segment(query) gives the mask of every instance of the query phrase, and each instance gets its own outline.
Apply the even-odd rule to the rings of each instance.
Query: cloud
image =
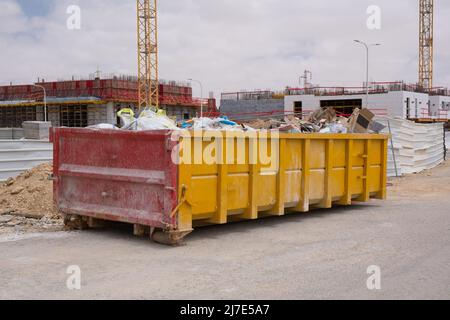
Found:
[[[353,43],[354,39],[381,42],[382,46],[371,49],[371,79],[379,81],[403,80],[416,83],[418,70],[418,1],[408,0],[389,1],[343,0],[337,1],[327,0],[303,1],[297,0],[159,0],[160,77],[165,79],[182,80],[193,78],[201,80],[206,90],[217,93],[243,89],[283,89],[286,85],[295,86],[304,69],[312,70],[314,77],[313,82],[325,85],[361,85],[365,76],[365,56],[363,48]],[[104,73],[136,74],[136,40],[135,1],[111,0],[90,1],[86,0],[40,0],[53,4],[43,11],[22,1],[20,6],[18,0],[0,0],[0,72],[0,83],[32,82],[39,77],[51,80],[92,74],[98,66]],[[435,85],[450,86],[450,29],[449,24],[450,2],[436,2],[436,24]],[[374,3],[382,9],[382,29],[375,32],[366,28],[366,8]],[[67,6],[78,4],[82,10],[81,30],[66,29]]]
[[[26,25],[26,21],[25,17],[23,17],[21,8],[18,3],[13,0],[0,0],[1,9],[0,12],[0,37],[3,39],[23,31],[27,29]]]

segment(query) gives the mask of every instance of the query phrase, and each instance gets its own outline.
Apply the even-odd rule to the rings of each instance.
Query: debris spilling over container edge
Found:
[[[292,115],[287,116],[282,120],[271,119],[267,120],[263,120],[259,119],[251,122],[243,123],[238,123],[230,120],[225,116],[214,118],[196,118],[185,121],[178,125],[173,120],[166,116],[147,109],[143,111],[137,119],[128,115],[121,117],[123,125],[122,130],[144,131],[153,130],[213,130],[236,131],[269,130],[277,130],[281,132],[292,133],[335,133],[339,134],[352,133],[362,133],[373,132],[378,133],[385,128],[378,123],[373,122],[374,114],[367,109],[355,109],[352,115],[348,118],[338,116],[336,112],[333,108],[328,108],[317,110],[304,120]],[[120,129],[112,124],[100,124],[88,128],[95,129]]]

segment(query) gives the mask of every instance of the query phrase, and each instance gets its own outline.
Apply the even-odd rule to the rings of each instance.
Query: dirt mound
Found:
[[[10,213],[14,213],[32,217],[43,218],[56,219],[60,218],[53,203],[53,184],[51,178],[52,170],[52,164],[45,163],[21,174],[18,177],[9,179],[0,187],[0,214]]]

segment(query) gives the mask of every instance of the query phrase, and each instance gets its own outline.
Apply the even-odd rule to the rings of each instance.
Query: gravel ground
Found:
[[[368,204],[282,217],[222,226],[215,226],[198,229],[187,240],[187,246],[173,248],[157,245],[147,240],[132,237],[129,227],[121,227],[79,232],[0,233],[0,299],[43,298],[58,299],[305,299],[450,299],[450,162],[431,171],[390,181],[388,201],[373,201]],[[67,268],[72,265],[80,266],[81,274],[81,290],[67,289]],[[379,266],[381,273],[381,290],[367,289],[367,268],[372,265]]]

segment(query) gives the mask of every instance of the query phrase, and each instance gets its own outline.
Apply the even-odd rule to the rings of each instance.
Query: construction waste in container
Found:
[[[152,130],[185,130],[240,131],[272,130],[287,133],[322,133],[335,134],[380,132],[386,127],[372,119],[376,116],[367,109],[356,109],[350,117],[346,117],[338,116],[334,108],[318,109],[305,119],[301,119],[292,115],[288,115],[282,120],[269,119],[267,120],[257,120],[245,123],[237,123],[224,116],[216,118],[195,118],[178,124],[163,113],[146,109],[136,118],[125,115],[121,116],[121,122],[125,125],[119,130],[145,131]],[[118,130],[119,128],[110,124],[102,124],[89,127],[89,128],[98,129],[114,129]]]

